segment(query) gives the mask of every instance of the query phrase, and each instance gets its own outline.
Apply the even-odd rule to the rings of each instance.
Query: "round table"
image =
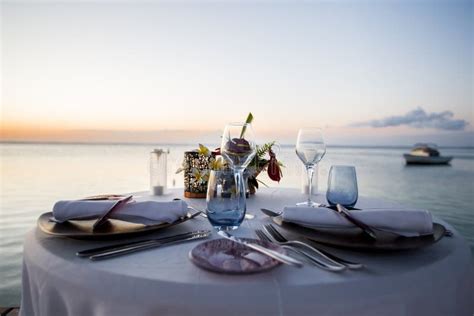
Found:
[[[447,237],[435,244],[422,249],[399,252],[369,252],[323,247],[342,257],[365,264],[366,268],[362,270],[349,270],[339,273],[330,272],[309,266],[300,269],[282,265],[267,272],[251,275],[226,275],[209,272],[196,267],[188,258],[189,251],[201,241],[192,242],[150,250],[108,260],[95,262],[74,256],[77,251],[107,244],[114,241],[89,241],[49,236],[34,228],[25,238],[22,283],[22,297],[20,314],[25,316],[44,315],[260,315],[473,315],[473,275],[470,251],[465,241],[448,223],[435,219],[454,232],[454,237]],[[262,189],[247,200],[248,212],[257,216],[254,220],[245,220],[235,234],[239,236],[255,237],[254,230],[271,220],[258,211],[261,206],[281,211],[282,207],[305,199],[297,189]],[[200,216],[183,224],[138,238],[168,235],[198,229],[209,229],[210,225],[206,219]],[[182,190],[171,190],[170,194],[160,197],[151,197],[146,193],[138,194],[140,199],[169,200],[183,195]],[[390,203],[361,198],[357,207],[387,207]],[[194,207],[205,208],[205,200],[187,200]],[[323,203],[324,196],[318,196],[317,200]]]

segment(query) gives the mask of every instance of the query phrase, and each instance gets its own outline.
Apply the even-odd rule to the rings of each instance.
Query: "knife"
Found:
[[[117,250],[132,247],[130,246],[135,246],[153,243],[154,242],[164,242],[192,236],[196,234],[199,234],[207,232],[207,230],[197,230],[199,231],[194,231],[181,234],[174,235],[157,238],[141,240],[123,243],[118,243],[106,246],[93,248],[80,251],[76,252],[76,256],[81,257],[89,257],[93,255],[102,253],[106,251]]]
[[[114,250],[107,251],[97,254],[90,256],[89,259],[93,261],[102,260],[124,255],[148,249],[161,247],[167,245],[168,245],[194,240],[206,238],[211,235],[211,231],[201,231],[199,232],[187,237],[183,237],[170,239],[166,241],[154,241],[149,243],[131,246],[118,249]]]
[[[378,240],[375,233],[369,226],[357,219],[352,216],[345,207],[340,204],[337,204],[337,212],[347,219],[349,221],[361,229],[368,236],[374,240]]]
[[[130,195],[118,200],[98,219],[94,223],[92,227],[92,231],[94,231],[104,223],[106,222],[108,216],[111,212],[115,210],[122,205],[126,204],[127,202],[133,198],[133,195]]]
[[[262,246],[255,243],[251,243],[244,240],[238,238],[224,231],[220,230],[218,234],[223,237],[239,244],[241,244],[256,251],[268,256],[282,263],[301,268],[304,264],[302,262],[286,255],[273,250]]]

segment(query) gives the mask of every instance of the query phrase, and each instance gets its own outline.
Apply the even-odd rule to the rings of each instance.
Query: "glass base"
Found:
[[[296,203],[296,206],[313,207],[319,207],[321,204],[311,201],[306,201],[304,202]]]
[[[235,230],[239,228],[239,226],[212,226],[218,231],[231,231]]]

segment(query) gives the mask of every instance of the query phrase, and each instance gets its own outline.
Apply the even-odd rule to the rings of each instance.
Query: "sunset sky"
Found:
[[[291,142],[300,126],[322,126],[333,143],[398,144],[429,140],[450,144],[474,144],[473,39],[473,1],[311,1],[307,2],[197,1],[162,2],[110,1],[57,1],[53,3],[42,1],[1,1],[1,141],[61,141],[170,142],[217,137],[226,122],[243,120],[250,110],[255,116],[254,128],[257,135]]]

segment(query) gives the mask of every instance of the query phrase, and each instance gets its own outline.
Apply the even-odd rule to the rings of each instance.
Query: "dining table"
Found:
[[[116,243],[118,240],[89,240],[52,236],[35,227],[25,236],[22,275],[22,292],[20,315],[26,316],[109,315],[282,315],[377,315],[474,315],[474,296],[472,256],[467,243],[454,227],[436,216],[434,221],[445,226],[453,233],[428,246],[410,250],[389,251],[377,250],[371,251],[349,248],[341,248],[320,244],[316,246],[340,257],[365,264],[363,269],[332,272],[309,265],[299,268],[282,264],[262,273],[235,275],[212,272],[198,267],[189,258],[189,252],[203,240],[192,241],[139,252],[102,261],[93,261],[75,256],[77,251]],[[245,219],[239,228],[231,233],[240,237],[257,238],[254,230],[274,221],[259,210],[265,208],[280,211],[286,206],[305,200],[305,195],[297,188],[262,188],[247,199],[247,213],[255,215],[254,219]],[[128,237],[124,240],[136,240],[182,233],[199,229],[213,229],[205,217],[198,216],[181,224],[139,236]],[[195,209],[205,210],[206,199],[187,199],[183,197],[183,189],[169,189],[165,195],[153,196],[148,192],[133,192],[135,200],[169,201],[175,198],[183,199]],[[389,201],[360,196],[356,208],[408,207]],[[315,201],[326,204],[325,194],[316,194]],[[210,238],[222,238],[214,232]]]

